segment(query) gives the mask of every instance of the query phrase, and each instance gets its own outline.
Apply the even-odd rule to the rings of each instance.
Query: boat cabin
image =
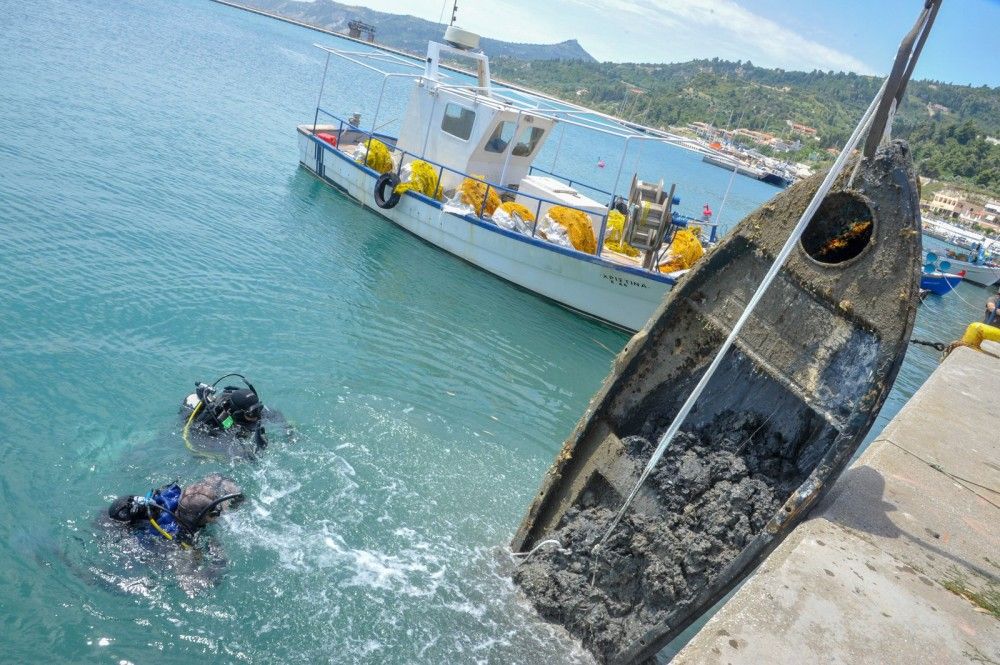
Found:
[[[424,76],[416,81],[411,91],[396,147],[429,161],[444,164],[456,171],[483,176],[485,180],[513,189],[528,175],[533,159],[537,156],[556,123],[555,119],[526,111],[492,94],[489,82],[489,64],[485,54],[433,42],[429,45]],[[438,67],[442,53],[475,60],[478,83],[476,87],[446,85],[439,79]],[[463,178],[460,174],[446,171],[442,178],[442,185],[446,190],[458,186]]]

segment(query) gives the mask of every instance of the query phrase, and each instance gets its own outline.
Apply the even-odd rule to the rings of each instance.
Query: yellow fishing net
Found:
[[[415,160],[410,165],[410,176],[407,182],[398,184],[394,191],[401,194],[409,190],[413,190],[437,200],[442,200],[442,191],[435,168],[430,164],[421,160]]]
[[[365,165],[380,173],[386,173],[394,168],[390,152],[386,145],[377,139],[371,139],[370,142],[366,142],[368,147],[365,159]]]
[[[565,229],[572,245],[578,250],[591,254],[596,253],[596,240],[590,220],[587,214],[580,210],[559,206],[554,206],[546,213],[550,218]]]
[[[507,201],[500,204],[500,209],[509,214],[516,214],[525,222],[534,222],[535,218],[534,214],[525,206],[513,201]]]
[[[691,268],[698,259],[704,254],[704,250],[699,240],[696,232],[690,229],[680,229],[675,235],[669,249],[666,262],[660,264],[660,272],[667,273]]]
[[[482,178],[482,176],[472,176],[474,177],[464,179],[460,187],[461,198],[462,202],[472,207],[477,215],[482,211],[484,215],[489,216],[501,205],[501,201],[495,189],[490,187],[487,196],[487,184],[482,180],[475,178]],[[485,208],[483,208],[483,202],[485,196],[486,202]]]
[[[620,212],[616,210],[611,210],[608,217],[604,246],[616,252],[624,254],[631,257],[635,257],[639,255],[639,250],[625,242],[623,238],[625,221],[624,215]]]

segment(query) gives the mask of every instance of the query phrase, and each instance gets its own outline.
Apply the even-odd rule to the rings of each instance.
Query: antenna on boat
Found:
[[[453,26],[457,18],[457,11],[458,7],[457,0],[455,0],[453,4],[453,9],[450,24],[448,25]]]
[[[901,43],[892,69],[809,203],[742,313],[703,374],[660,439],[650,459],[606,531],[593,548],[593,553],[603,547],[634,500],[646,479],[654,469],[719,366],[759,302],[775,278],[822,202],[826,197],[864,133],[868,131],[863,157],[870,158],[891,128],[891,121],[941,3],[941,0],[926,0],[923,9],[914,26]]]

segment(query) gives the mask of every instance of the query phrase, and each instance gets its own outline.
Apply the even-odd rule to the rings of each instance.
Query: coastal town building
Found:
[[[944,114],[950,113],[950,109],[946,106],[940,104],[934,103],[929,103],[926,105],[926,109],[929,116],[934,117]]]
[[[766,145],[769,144],[777,138],[772,134],[766,132],[751,130],[743,128],[734,130],[733,135],[747,138],[755,142]]]
[[[362,39],[369,42],[374,42],[376,28],[372,25],[359,20],[353,20],[348,23],[349,32],[348,37],[355,39]]]
[[[812,138],[818,138],[816,129],[812,127],[803,124],[797,123],[791,120],[786,120],[786,124],[790,127],[792,132],[804,135],[804,136]]]
[[[927,213],[969,225],[979,225],[987,227],[1000,229],[1000,202],[994,201],[989,201],[983,204],[968,199],[962,193],[951,190],[945,190],[935,193],[930,202],[921,203]]]
[[[951,216],[957,216],[961,209],[962,199],[958,193],[950,190],[944,190],[935,193],[931,201],[927,206],[931,211],[942,215]]]

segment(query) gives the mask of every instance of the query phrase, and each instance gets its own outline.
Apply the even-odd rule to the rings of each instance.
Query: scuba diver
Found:
[[[191,548],[199,531],[215,520],[228,508],[236,507],[244,498],[242,490],[232,479],[213,473],[203,479],[182,489],[176,482],[148,492],[144,495],[131,495],[119,497],[109,506],[108,515],[112,520],[139,528],[138,535],[145,544],[161,538],[178,544],[187,549]]]
[[[253,385],[241,374],[233,373],[221,377],[210,385],[197,381],[195,392],[187,396],[181,405],[181,413],[185,418],[182,436],[186,446],[196,456],[219,460],[231,457],[253,459],[269,445],[264,422],[274,425],[284,425],[287,433],[291,431],[281,413],[264,405]],[[239,377],[246,387],[226,386],[218,393],[216,387],[224,378]],[[197,446],[192,442],[191,433],[196,434]],[[212,449],[220,450],[224,452],[213,452]]]
[[[226,559],[220,546],[212,539],[199,542],[201,531],[226,511],[238,505],[244,498],[241,488],[231,479],[214,473],[184,488],[175,483],[151,490],[144,495],[121,496],[110,505],[107,514],[115,528],[105,532],[124,535],[121,525],[128,527],[129,536],[109,541],[105,556],[112,566],[89,568],[85,576],[118,591],[147,596],[156,586],[157,571],[171,571],[179,587],[192,597],[220,583],[226,568]],[[162,547],[169,542],[179,546]]]

